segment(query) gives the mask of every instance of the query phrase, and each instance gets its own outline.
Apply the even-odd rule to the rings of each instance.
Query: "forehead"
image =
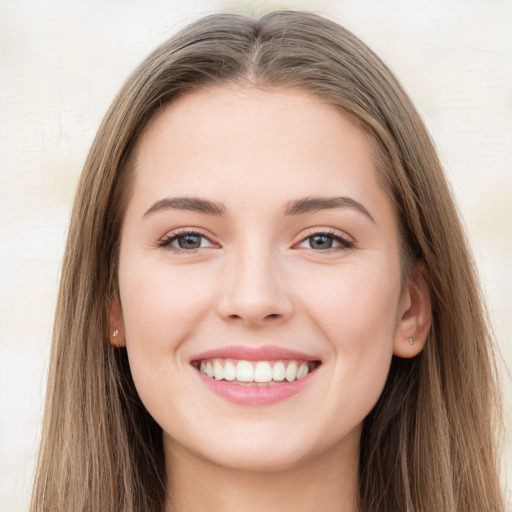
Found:
[[[305,189],[313,187],[311,194],[322,193],[324,189],[339,183],[341,174],[353,170],[351,179],[361,187],[376,186],[376,176],[372,145],[367,135],[347,116],[315,95],[300,89],[242,87],[232,86],[213,87],[187,95],[170,104],[151,121],[142,134],[136,149],[136,189],[163,179],[177,189],[181,189],[193,183],[197,192],[212,190],[210,186],[222,184],[233,187],[239,177],[244,188],[266,185],[286,187],[291,181],[300,181]]]

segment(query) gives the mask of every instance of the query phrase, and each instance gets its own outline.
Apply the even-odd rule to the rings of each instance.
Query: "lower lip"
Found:
[[[205,376],[197,371],[197,373],[203,383],[213,392],[224,399],[235,404],[251,406],[266,405],[278,402],[298,393],[306,386],[310,383],[314,374],[317,370],[300,379],[294,381],[290,383],[288,382],[282,384],[262,386],[255,385],[251,386],[238,385],[224,380],[216,380]]]

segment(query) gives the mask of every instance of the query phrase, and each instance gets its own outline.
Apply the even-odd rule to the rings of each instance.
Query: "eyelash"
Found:
[[[294,247],[296,247],[316,237],[322,236],[330,239],[334,242],[341,244],[337,247],[330,247],[326,249],[320,249],[316,250],[313,247],[305,248],[314,252],[329,253],[351,249],[355,247],[355,243],[352,241],[336,232],[328,230],[322,231],[313,231],[309,234],[301,239]],[[172,243],[187,236],[195,236],[208,241],[209,243],[214,244],[205,234],[198,231],[189,230],[189,231],[173,232],[163,237],[156,245],[160,248],[164,248],[173,252],[179,253],[184,252],[189,253],[193,253],[206,247],[201,247],[189,249],[178,247],[174,247]]]
[[[195,248],[191,249],[187,249],[173,246],[171,244],[176,241],[187,236],[196,236],[206,240],[213,244],[213,243],[205,234],[198,231],[191,230],[189,231],[173,232],[164,236],[156,245],[160,248],[162,248],[178,253],[182,252],[193,253],[200,249],[205,248],[203,247]]]
[[[329,230],[317,231],[315,230],[303,238],[296,245],[302,244],[309,240],[313,239],[314,237],[321,236],[328,238],[341,245],[337,247],[332,247],[325,249],[316,250],[311,247],[306,248],[314,252],[329,253],[331,252],[342,251],[355,248],[355,243],[337,232]]]

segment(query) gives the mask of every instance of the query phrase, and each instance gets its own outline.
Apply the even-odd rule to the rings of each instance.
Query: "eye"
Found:
[[[192,251],[203,248],[210,247],[216,247],[206,236],[199,232],[187,231],[188,232],[172,233],[165,236],[158,244],[158,246],[170,249],[176,251]]]
[[[340,250],[353,248],[355,244],[351,241],[338,234],[330,232],[317,232],[302,240],[296,247],[310,249],[317,251]]]

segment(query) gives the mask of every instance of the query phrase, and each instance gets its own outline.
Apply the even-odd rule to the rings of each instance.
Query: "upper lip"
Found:
[[[319,361],[318,357],[305,353],[276,346],[268,346],[254,347],[238,345],[232,345],[209,350],[200,353],[192,357],[190,361],[194,361],[218,358],[225,359],[236,359],[252,361],[292,360],[311,361]]]

